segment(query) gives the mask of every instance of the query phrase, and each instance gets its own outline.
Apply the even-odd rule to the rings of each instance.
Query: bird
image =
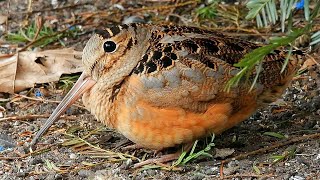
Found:
[[[257,67],[253,69],[246,78],[241,79],[239,85],[233,87],[228,91],[224,90],[228,81],[242,70],[235,65],[247,54],[262,46],[255,43],[229,36],[219,32],[202,28],[189,26],[144,24],[133,23],[118,25],[96,31],[85,45],[82,57],[84,71],[74,86],[58,106],[34,138],[31,144],[35,144],[45,132],[72,103],[82,96],[83,104],[97,119],[108,127],[116,131],[143,148],[159,150],[183,144],[187,144],[213,133],[217,135],[247,119],[260,108],[265,106],[279,98],[288,85],[299,68],[304,55],[298,51],[293,51],[283,72],[281,70],[286,60],[288,52],[282,49],[275,50],[266,55],[261,63],[261,70],[252,89],[250,89],[257,73]]]

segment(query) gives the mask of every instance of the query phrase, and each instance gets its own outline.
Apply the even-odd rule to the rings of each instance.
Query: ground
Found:
[[[288,179],[292,180],[313,179],[320,179],[320,71],[317,66],[313,66],[297,77],[279,100],[267,107],[261,109],[247,120],[235,127],[214,138],[215,146],[207,152],[214,157],[199,157],[187,164],[174,167],[160,164],[137,169],[132,168],[139,161],[135,158],[146,159],[176,151],[179,147],[158,153],[145,149],[133,150],[123,150],[123,146],[131,144],[126,138],[115,132],[106,128],[98,122],[84,108],[72,106],[65,116],[55,123],[46,135],[42,138],[34,151],[30,152],[29,145],[32,138],[58,103],[51,102],[61,100],[66,91],[57,88],[56,83],[42,84],[30,91],[34,92],[41,89],[41,98],[36,96],[28,90],[20,92],[20,96],[13,94],[1,94],[1,106],[5,109],[4,118],[0,120],[0,179],[147,179],[216,179],[220,178],[231,179]],[[71,46],[81,50],[94,28],[127,20],[133,17],[135,12],[139,12],[144,10],[133,10],[124,17],[119,15],[117,6],[140,8],[143,3],[153,6],[158,6],[157,2],[146,1],[141,3],[116,1],[108,3],[86,1],[81,1],[82,5],[74,7],[70,1],[59,1],[58,7],[72,6],[68,8],[59,10],[50,10],[55,6],[54,1],[37,1],[32,4],[32,10],[37,11],[28,16],[24,13],[14,13],[28,10],[27,5],[18,1],[11,1],[10,7],[6,1],[0,1],[0,7],[9,7],[3,10],[9,12],[9,30],[13,31],[18,29],[26,18],[32,19],[36,15],[40,14],[48,21],[57,20],[63,24],[70,24],[74,14],[81,17],[75,21],[84,21],[81,32],[79,36],[62,39],[67,47]],[[110,14],[92,19],[84,19],[94,13],[110,8],[114,14],[114,19],[110,19]],[[151,12],[134,17],[148,22],[155,12]],[[195,151],[203,150],[210,138],[199,141]],[[193,8],[188,6],[184,9],[168,10],[173,14],[186,11]],[[178,19],[190,18],[191,14]],[[59,45],[51,44],[51,49]],[[56,30],[59,31],[61,27],[57,25]],[[111,8],[111,3],[117,4]],[[169,18],[177,18],[176,15]],[[42,89],[49,92],[44,93]]]

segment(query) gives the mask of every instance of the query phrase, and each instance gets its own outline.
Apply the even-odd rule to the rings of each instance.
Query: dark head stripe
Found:
[[[120,29],[121,30],[119,26],[114,26],[108,29],[111,31],[112,35],[110,36],[114,36],[120,33]]]
[[[109,32],[106,30],[99,29],[95,31],[95,33],[103,37],[104,38],[110,38],[111,37]]]
[[[121,24],[123,25],[113,26],[110,28],[102,29],[104,30],[100,29],[96,30],[96,32],[97,34],[102,36],[104,38],[109,38],[118,34],[124,29],[128,29],[130,26],[135,25],[132,27],[136,28],[136,25],[134,24],[126,25],[128,24]]]

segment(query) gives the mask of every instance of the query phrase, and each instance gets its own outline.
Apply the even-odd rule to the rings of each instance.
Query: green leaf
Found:
[[[283,73],[289,61],[289,59],[291,55],[293,49],[292,45],[289,50],[286,58],[281,70],[281,73]]]
[[[250,0],[246,5],[249,10],[249,11],[246,17],[244,17],[248,20],[251,20],[255,18],[256,18],[257,26],[260,27],[265,27],[269,25],[271,22],[271,24],[275,24],[277,19],[278,19],[277,11],[276,7],[275,0]]]
[[[315,33],[311,36],[311,41],[310,45],[313,46],[311,45],[315,45],[319,43],[320,43],[320,31],[319,31]]]
[[[283,135],[279,133],[273,132],[264,132],[263,135],[265,135],[275,137],[280,139],[284,139],[287,138]]]
[[[309,0],[304,0],[304,15],[306,20],[309,21],[310,19],[310,15],[309,4]]]
[[[259,168],[255,165],[253,165],[253,168],[256,174],[259,175],[261,174],[261,172]]]

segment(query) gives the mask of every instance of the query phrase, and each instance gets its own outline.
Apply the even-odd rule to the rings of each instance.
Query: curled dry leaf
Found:
[[[81,52],[75,50],[71,48],[64,48],[66,49],[49,50],[38,52],[26,51],[20,52],[10,57],[6,57],[0,58],[0,92],[5,92],[12,93],[21,91],[27,88],[33,87],[37,83],[46,83],[56,81],[58,81],[62,74],[68,74],[75,73],[83,71],[81,60]]]
[[[8,20],[8,16],[7,16],[0,14],[0,25],[3,24],[5,24],[7,21]]]

